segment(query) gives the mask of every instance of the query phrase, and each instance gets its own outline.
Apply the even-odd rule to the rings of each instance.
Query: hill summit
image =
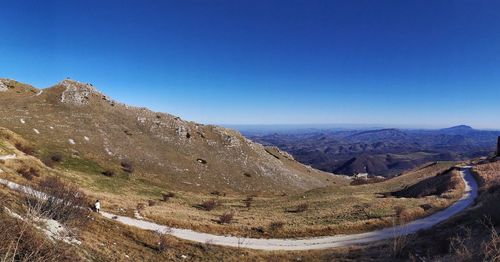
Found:
[[[28,139],[37,150],[40,158],[49,158],[55,154],[61,154],[72,161],[70,168],[98,173],[109,169],[120,173],[124,166],[133,166],[134,171],[133,175],[162,188],[174,187],[178,189],[206,191],[211,190],[224,190],[242,192],[297,192],[327,185],[333,179],[339,179],[331,174],[316,170],[298,163],[289,155],[279,150],[262,146],[247,139],[236,131],[217,126],[200,124],[183,120],[176,116],[118,103],[102,93],[91,84],[66,79],[47,89],[38,89],[29,85],[6,79],[0,79],[0,87],[5,91],[0,94],[0,126],[10,129]]]

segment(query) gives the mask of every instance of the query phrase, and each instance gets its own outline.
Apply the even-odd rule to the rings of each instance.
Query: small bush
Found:
[[[175,194],[173,192],[170,192],[166,193],[162,193],[162,201],[167,202],[170,198],[175,197]]]
[[[212,191],[210,194],[217,196],[221,196],[225,197],[226,195],[226,193],[225,192],[221,192],[216,190],[217,191]]]
[[[251,207],[253,202],[253,198],[252,196],[248,196],[244,201],[243,199],[243,203],[244,203],[246,208],[250,208]]]
[[[484,261],[500,261],[500,237],[494,227],[491,227],[490,231],[490,236],[489,240],[482,243],[482,254]]]
[[[53,161],[59,163],[63,160],[63,157],[61,153],[55,153],[49,158]]]
[[[218,206],[218,202],[216,200],[212,199],[210,200],[204,201],[201,205],[200,204],[201,208],[207,211],[210,211],[214,209]]]
[[[307,211],[309,209],[309,205],[307,203],[304,203],[300,204],[296,207],[295,212],[297,213],[301,213]]]
[[[272,233],[273,232],[277,231],[283,228],[284,224],[284,222],[278,221],[274,221],[269,224],[269,229]]]
[[[130,161],[126,160],[125,160],[121,162],[121,166],[123,171],[128,173],[132,173],[134,172],[134,168],[132,163]]]
[[[54,168],[55,166],[55,162],[50,158],[44,158],[42,161],[45,165],[46,166],[50,168]]]
[[[20,143],[16,143],[15,146],[18,150],[26,154],[27,155],[34,155],[35,150],[32,147],[24,145]]]
[[[471,251],[470,244],[470,242],[473,241],[471,237],[471,230],[468,228],[463,228],[460,230],[458,230],[458,232],[455,236],[450,239],[450,254],[451,254],[460,260],[457,261],[474,261],[473,257],[474,253],[472,249]]]
[[[264,227],[260,226],[258,227],[253,227],[252,230],[253,230],[260,234],[264,234],[265,232],[265,231]]]
[[[21,175],[26,179],[29,180],[31,180],[35,177],[39,177],[39,171],[37,169],[30,167],[32,168],[22,168],[16,171]]]
[[[234,213],[232,212],[224,212],[219,218],[219,223],[222,224],[229,224],[233,221],[234,217]]]
[[[394,206],[395,214],[395,215],[398,221],[398,224],[405,221],[401,221],[403,217],[404,211],[405,213],[406,208],[402,206],[396,206],[395,208]]]
[[[124,130],[124,133],[128,136],[132,136],[133,135],[132,132],[131,132],[128,130]]]
[[[116,174],[114,171],[110,170],[107,170],[103,172],[102,171],[102,175],[109,177],[113,177],[117,175]]]
[[[156,201],[152,200],[148,200],[148,204],[151,208],[151,206],[155,206],[156,205]]]
[[[159,253],[163,253],[167,251],[170,247],[167,234],[163,233],[158,233],[158,245],[157,250]]]
[[[64,183],[56,177],[48,177],[41,181],[37,189],[41,192],[45,193],[47,197],[43,199],[35,198],[29,196],[26,200],[31,210],[38,213],[39,215],[59,221],[63,223],[71,222],[73,224],[83,224],[87,222],[86,218],[88,217],[88,210],[82,207],[86,207],[88,202],[84,193],[76,186]]]
[[[143,203],[138,203],[136,207],[137,210],[140,211],[145,209],[146,205]]]

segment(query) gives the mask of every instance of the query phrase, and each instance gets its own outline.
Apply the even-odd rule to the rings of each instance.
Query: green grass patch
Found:
[[[84,159],[71,157],[64,157],[61,163],[60,162],[60,167],[70,170],[75,171],[81,172],[89,174],[94,174],[102,175],[102,173],[106,170],[97,163],[91,160]]]

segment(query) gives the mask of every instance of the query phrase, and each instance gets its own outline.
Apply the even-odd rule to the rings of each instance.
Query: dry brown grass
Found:
[[[0,223],[0,261],[5,262],[9,261],[43,262],[80,260],[79,253],[76,249],[64,243],[54,242],[43,234],[41,230],[35,227],[34,220],[31,219],[28,213],[30,209],[24,203],[22,195],[5,189],[0,186]],[[23,215],[23,219],[13,216],[12,212]]]
[[[35,261],[62,261],[64,257],[69,255],[67,248],[62,244],[57,246],[41,234],[33,225],[28,222],[14,219],[5,214],[3,210],[1,210],[0,219],[0,261],[24,261],[28,262]]]
[[[409,199],[383,198],[380,193],[393,191],[434,176],[448,168],[451,164],[443,163],[376,184],[353,186],[334,186],[313,190],[300,195],[278,196],[251,196],[251,210],[242,201],[247,195],[231,194],[216,197],[217,208],[213,208],[211,212],[207,212],[199,205],[210,199],[211,195],[182,191],[169,192],[175,194],[175,198],[169,198],[168,202],[160,201],[163,197],[160,189],[154,195],[148,191],[151,187],[144,187],[132,176],[130,180],[110,179],[112,184],[127,182],[118,194],[102,191],[88,182],[93,179],[103,179],[103,175],[92,176],[77,172],[64,172],[60,170],[45,170],[43,165],[26,158],[18,160],[9,160],[6,164],[11,168],[34,165],[41,170],[42,176],[54,175],[76,182],[83,187],[83,191],[94,199],[100,199],[104,209],[123,215],[132,216],[135,209],[139,209],[142,215],[161,224],[218,234],[230,234],[257,237],[267,237],[267,233],[256,229],[266,228],[274,221],[283,221],[287,226],[272,233],[273,237],[300,237],[355,233],[391,226],[395,214],[393,206],[402,206],[410,210],[413,217],[425,216],[451,204],[455,200],[432,197]],[[238,213],[238,219],[230,224],[220,225],[217,220],[226,210],[233,210]],[[304,203],[308,205],[307,212],[291,213],[285,211],[285,207],[293,209]],[[146,203],[156,196],[158,200],[154,206],[139,205],[136,203]],[[8,173],[3,175],[14,181],[23,182]],[[418,207],[429,204],[433,208],[423,211]],[[364,206],[363,211],[356,206]],[[129,188],[128,185],[137,185]]]
[[[489,240],[483,242],[482,247],[482,254],[483,258],[485,261],[498,262],[500,261],[500,237],[497,231],[494,227],[490,227],[490,233]]]
[[[332,187],[313,190],[300,195],[268,197],[268,196],[252,197],[251,210],[241,203],[242,197],[236,194],[217,197],[216,202],[220,205],[209,213],[199,206],[211,196],[196,193],[177,191],[175,197],[166,202],[160,201],[154,207],[145,207],[140,214],[161,224],[182,228],[187,228],[203,232],[258,237],[268,237],[259,228],[266,228],[274,221],[283,221],[288,225],[274,233],[272,237],[301,237],[366,232],[367,231],[392,226],[395,215],[394,206],[402,206],[406,208],[406,215],[414,219],[428,215],[450,205],[456,199],[447,199],[437,196],[431,196],[423,198],[407,199],[390,198],[381,197],[380,193],[396,190],[434,176],[452,165],[443,163],[377,184],[348,187]],[[149,198],[130,191],[125,194],[129,197],[125,198],[118,195],[92,192],[95,198],[103,199],[104,208],[120,214],[131,215],[137,201],[146,202]],[[222,225],[218,223],[218,218],[223,214],[225,210],[235,210],[238,214],[238,220],[228,225]],[[297,213],[286,212],[284,206],[293,209],[305,202],[309,205],[307,212]],[[424,210],[420,206],[431,206]],[[363,211],[356,206],[364,206]],[[157,194],[161,200],[161,193]]]

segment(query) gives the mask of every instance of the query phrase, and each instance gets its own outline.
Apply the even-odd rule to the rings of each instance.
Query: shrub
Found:
[[[458,232],[455,236],[450,239],[450,253],[454,256],[460,260],[457,261],[474,261],[473,258],[473,252],[468,245],[471,240],[471,230],[468,228],[464,228]]]
[[[163,253],[167,251],[170,247],[167,234],[165,233],[158,232],[158,243],[157,250],[159,253]]]
[[[116,176],[116,173],[114,171],[110,170],[105,170],[107,171],[102,172],[103,175],[108,177],[112,177]]]
[[[256,227],[253,227],[252,230],[253,230],[260,234],[264,234],[265,232],[265,231],[264,227],[260,226]]]
[[[201,207],[201,208],[207,211],[210,211],[216,208],[218,205],[217,201],[213,199],[205,201],[200,205]]]
[[[138,203],[136,207],[137,210],[140,211],[145,209],[146,205],[143,203]]]
[[[156,205],[156,201],[152,200],[148,200],[148,204],[150,207]]]
[[[169,192],[167,193],[162,193],[162,201],[166,202],[167,201],[171,198],[176,196],[175,195],[173,192]]]
[[[39,216],[42,216],[59,221],[63,223],[84,224],[88,215],[89,211],[81,207],[86,207],[88,202],[84,193],[76,186],[64,183],[56,177],[48,177],[41,181],[37,188],[39,192],[43,192],[46,196],[35,198],[29,195],[26,199],[31,211],[38,213]]]
[[[222,224],[229,224],[233,221],[234,217],[234,213],[232,212],[224,212],[219,218],[219,223]]]
[[[32,180],[34,176],[35,177],[39,177],[39,171],[37,169],[30,167],[29,169],[27,168],[22,168],[16,171],[20,174],[26,179],[28,180]]]
[[[21,143],[16,143],[15,146],[18,150],[26,154],[27,155],[34,155],[34,149],[32,147],[24,145]]]
[[[55,164],[55,163],[52,159],[47,157],[48,158],[44,158],[42,161],[45,165],[46,166],[52,168],[54,168]]]
[[[284,222],[278,221],[274,221],[269,224],[269,229],[272,233],[273,232],[277,231],[283,228],[284,224]]]
[[[395,215],[397,220],[397,224],[399,224],[405,221],[402,221],[404,212],[405,212],[406,208],[402,206],[396,206],[394,207],[395,213]]]
[[[244,203],[246,208],[250,208],[251,207],[253,202],[253,198],[252,196],[248,196],[244,201],[243,199],[243,203]]]
[[[134,168],[132,163],[128,160],[125,160],[121,162],[121,166],[123,171],[128,173],[132,173],[134,172]]]
[[[58,162],[61,162],[63,159],[63,157],[61,153],[54,153],[50,158],[52,161],[60,163]]]
[[[309,205],[307,203],[304,203],[300,204],[296,207],[295,212],[297,213],[301,213],[307,211],[309,209]]]
[[[482,254],[484,261],[500,261],[500,238],[495,228],[491,226],[490,233],[490,239],[487,241],[483,242],[482,247]]]
[[[212,191],[210,194],[217,196],[221,196],[225,197],[226,195],[226,193],[222,192],[215,190],[217,191]]]

